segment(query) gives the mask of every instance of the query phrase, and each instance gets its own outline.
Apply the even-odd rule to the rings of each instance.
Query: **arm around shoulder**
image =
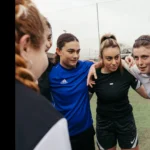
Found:
[[[147,93],[143,85],[141,85],[137,90],[136,88],[136,92],[143,97],[143,98],[148,99],[150,100],[150,92],[149,95]]]

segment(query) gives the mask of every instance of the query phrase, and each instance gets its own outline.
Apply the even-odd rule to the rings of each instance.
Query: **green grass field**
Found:
[[[140,150],[150,150],[150,101],[146,99],[145,99],[140,96],[132,89],[130,89],[129,94],[129,98],[130,102],[133,107],[133,111],[135,119],[138,132],[139,138],[139,144]],[[94,127],[96,123],[95,119],[96,113],[96,104],[97,98],[96,100],[96,95],[94,94],[91,100],[91,106],[92,114],[94,122]],[[117,149],[119,150],[119,148]]]

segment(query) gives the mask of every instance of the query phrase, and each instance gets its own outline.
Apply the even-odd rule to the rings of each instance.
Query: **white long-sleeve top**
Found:
[[[142,83],[146,91],[148,96],[150,97],[150,75],[145,74],[141,74],[140,71],[136,65],[137,64],[135,64],[129,68],[128,64],[124,61],[122,61],[122,63],[125,69],[128,71],[136,78]]]

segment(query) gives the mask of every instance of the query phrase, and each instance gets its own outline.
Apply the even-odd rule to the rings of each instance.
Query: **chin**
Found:
[[[142,74],[146,74],[148,72],[148,68],[139,68],[139,69]]]
[[[141,70],[139,71],[143,74],[147,74],[150,73],[146,70]]]
[[[72,65],[72,68],[76,68],[76,65]]]
[[[72,63],[74,64],[69,64],[71,65],[69,66],[76,67],[77,63]]]
[[[114,69],[111,69],[111,72],[113,72],[117,71],[118,68]]]

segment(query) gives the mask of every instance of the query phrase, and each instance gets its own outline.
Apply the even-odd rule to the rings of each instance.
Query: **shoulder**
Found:
[[[84,60],[79,60],[78,63],[80,66],[87,68],[87,67],[90,68],[94,63],[92,61]]]
[[[26,149],[30,147],[31,147],[32,150],[37,144],[46,134],[49,130],[51,130],[56,123],[64,117],[57,111],[54,108],[47,99],[46,99],[41,95],[26,86],[21,83],[17,81],[16,82],[15,107],[16,111],[15,112],[15,124],[17,144],[18,149]],[[25,138],[28,137],[27,139]]]
[[[94,64],[94,62],[89,60],[80,60],[77,62],[84,64],[90,64],[90,65]]]
[[[67,122],[65,118],[60,119],[56,124],[53,125],[53,126],[47,133],[40,141],[35,148],[35,150],[48,150],[49,148],[52,149],[58,149],[67,150],[71,150],[71,146],[70,143],[68,130],[67,126],[68,126]],[[59,141],[59,145],[57,142],[55,141]]]
[[[53,114],[54,119],[56,117],[57,119],[55,121],[62,117],[62,115],[58,112],[57,112],[46,98],[40,94],[31,89],[27,87],[21,83],[17,81],[16,84],[16,111],[21,112],[20,116],[21,115],[24,116],[29,115],[34,113],[36,117],[38,115],[42,117],[42,115],[46,117],[44,118],[47,119]],[[24,110],[25,110],[25,112],[21,111]],[[40,117],[39,119],[41,119]]]

